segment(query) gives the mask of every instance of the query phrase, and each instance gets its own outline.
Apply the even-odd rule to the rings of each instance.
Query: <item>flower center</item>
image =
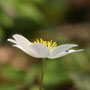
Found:
[[[57,43],[56,42],[52,42],[52,40],[50,41],[44,41],[41,37],[39,41],[39,39],[35,39],[37,40],[33,42],[35,43],[39,43],[44,45],[48,47],[50,51],[56,47],[57,45]]]

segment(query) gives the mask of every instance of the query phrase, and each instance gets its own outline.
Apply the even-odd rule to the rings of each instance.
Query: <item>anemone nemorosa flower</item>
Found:
[[[39,41],[38,39],[32,43],[33,42],[31,42],[21,35],[17,34],[16,34],[12,36],[14,39],[8,39],[8,41],[14,43],[14,45],[12,45],[20,49],[29,55],[36,58],[48,58],[52,59],[57,58],[70,54],[70,53],[82,51],[84,49],[76,50],[70,48],[76,47],[79,45],[74,44],[65,44],[57,46],[57,43],[56,42],[52,42],[52,40],[50,41],[46,41],[42,40],[42,37]]]

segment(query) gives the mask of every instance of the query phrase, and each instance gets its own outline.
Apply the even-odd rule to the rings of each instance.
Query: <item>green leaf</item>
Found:
[[[23,17],[21,16],[28,18],[29,18],[37,22],[40,22],[46,19],[44,19],[45,17],[44,16],[34,4],[30,3],[28,4],[20,4],[17,6],[17,10],[20,16]]]
[[[0,84],[0,90],[21,90],[15,86],[11,85]]]
[[[54,60],[47,60],[45,70],[44,83],[44,85],[49,87],[52,86],[50,87],[55,87],[60,84],[67,82],[71,81],[70,80],[70,77],[69,79],[68,74],[66,70],[64,70],[64,68],[62,64],[60,59],[56,59]]]
[[[6,27],[11,26],[13,26],[13,21],[10,17],[3,13],[0,13],[0,23],[1,25]]]
[[[1,44],[3,39],[4,39],[5,34],[4,30],[0,27],[0,44]]]
[[[40,77],[40,69],[41,69],[39,64],[36,65],[32,67],[31,66],[29,70],[26,74],[25,79],[25,83],[29,85],[33,83],[34,83],[35,79],[37,79],[37,77]]]
[[[24,72],[19,70],[17,70],[9,66],[4,66],[2,69],[2,75],[8,79],[16,81],[24,81]]]

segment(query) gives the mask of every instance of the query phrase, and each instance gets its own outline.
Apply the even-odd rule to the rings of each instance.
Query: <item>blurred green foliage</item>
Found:
[[[12,33],[22,33],[27,36],[28,36],[28,32],[31,32],[33,35],[37,30],[44,28],[42,29],[49,27],[53,26],[53,25],[57,24],[63,20],[64,18],[65,13],[67,10],[67,4],[63,1],[65,0],[52,0],[54,1],[50,0],[49,1],[47,0],[0,0],[0,25],[2,29],[5,28],[4,31],[7,34],[5,35],[9,34],[7,35],[12,35]],[[33,29],[35,32],[32,32]]]
[[[49,40],[51,39],[58,42],[58,44],[64,43],[81,43],[81,46],[83,46],[82,40],[80,40],[80,42],[77,41],[78,36],[76,36],[73,39],[61,33],[60,30],[57,30],[54,28],[60,25],[60,26],[64,23],[66,23],[64,21],[66,18],[69,7],[68,6],[68,2],[65,0],[0,0],[0,44],[6,43],[6,39],[10,37],[12,34],[17,33],[23,34],[26,37],[31,40],[35,40],[33,39],[42,37],[47,40]],[[89,64],[90,54],[90,43],[88,42],[86,42],[86,46],[84,46],[85,50],[84,52],[80,52],[63,57],[58,59],[52,60],[47,59],[46,62],[45,69],[44,86],[43,90],[86,90],[90,90],[90,84],[89,86],[90,80],[90,68]],[[40,90],[37,88],[39,88],[41,68],[41,60],[36,63],[32,65],[26,70],[20,70],[15,68],[10,65],[10,62],[4,65],[0,64],[0,90]],[[67,30],[69,29],[68,27]]]
[[[3,90],[21,90],[15,86],[11,85],[6,85],[8,84],[4,85],[6,84],[2,85],[0,85],[0,89]]]

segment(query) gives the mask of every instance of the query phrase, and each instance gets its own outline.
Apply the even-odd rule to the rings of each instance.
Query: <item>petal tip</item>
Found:
[[[72,44],[77,47],[79,45],[76,44]]]
[[[7,41],[10,41],[10,39],[7,39]]]
[[[20,35],[21,34],[13,34],[12,37]]]
[[[77,52],[84,51],[84,49],[76,50],[72,49],[68,51],[71,52]]]
[[[13,34],[12,37],[16,36],[18,34]]]
[[[16,41],[12,39],[7,39],[7,41],[11,42],[16,44]]]
[[[84,49],[80,49],[79,51],[84,51]]]

